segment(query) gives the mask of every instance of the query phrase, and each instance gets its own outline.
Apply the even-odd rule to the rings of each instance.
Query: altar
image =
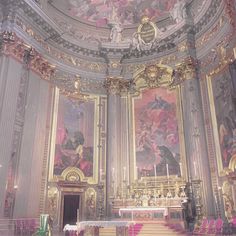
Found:
[[[83,236],[86,235],[95,236],[99,236],[100,227],[101,228],[107,228],[111,227],[115,228],[116,234],[116,236],[128,236],[128,228],[131,226],[135,224],[135,222],[129,221],[81,221],[83,222],[79,222],[75,225],[65,225],[64,229],[63,230],[65,233],[65,235],[73,233],[73,235]]]
[[[119,211],[119,216],[123,219],[135,221],[147,221],[145,220],[151,221],[160,220],[164,220],[168,219],[169,220],[173,219],[181,221],[183,220],[183,212],[181,207],[179,206],[169,206],[165,207],[132,207],[120,208]]]
[[[117,195],[112,200],[112,218],[118,218],[123,220],[140,221],[161,221],[159,220],[177,221],[183,223],[185,219],[186,203],[188,199],[185,192],[186,187],[186,183],[181,179],[176,178],[169,179],[164,179],[150,178],[148,183],[146,178],[142,178],[139,182],[135,182],[127,191]]]

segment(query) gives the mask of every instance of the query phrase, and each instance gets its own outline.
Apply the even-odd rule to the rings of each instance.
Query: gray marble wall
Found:
[[[0,72],[1,70],[0,79],[0,165],[2,166],[0,169],[0,217],[3,217],[3,212],[5,196],[5,191],[6,187],[9,164],[12,154],[12,144],[13,128],[14,124],[17,101],[18,89],[20,81],[21,72],[21,64],[14,60],[6,56],[0,56]]]
[[[6,193],[7,178],[9,174],[9,164],[15,153],[13,140],[17,125],[16,124],[17,98],[22,95],[19,91],[20,81],[21,76],[27,75],[29,78],[26,89],[25,114],[22,119],[21,124],[23,128],[18,130],[21,134],[20,141],[17,149],[18,151],[16,169],[13,174],[14,178],[13,184],[15,185],[15,190],[16,196],[13,213],[12,217],[36,217],[39,213],[41,186],[41,181],[43,173],[42,167],[43,155],[45,147],[46,121],[47,114],[49,93],[49,83],[40,79],[34,72],[31,72],[24,74],[22,64],[14,59],[4,55],[0,57],[0,128],[1,132],[0,139],[0,168],[0,218],[4,216],[4,205]]]
[[[18,187],[16,197],[14,212],[14,218],[23,216],[28,217],[35,217],[39,214],[40,198],[42,176],[46,170],[42,169],[44,153],[45,143],[46,125],[47,111],[47,107],[49,95],[49,83],[40,79],[39,76],[32,72],[30,72],[29,77],[29,84],[27,97],[27,101],[25,113],[25,123],[23,133],[19,165],[18,172]]]

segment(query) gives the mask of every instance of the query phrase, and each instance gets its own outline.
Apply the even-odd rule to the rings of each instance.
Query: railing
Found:
[[[0,219],[0,235],[7,232],[8,234],[11,233],[11,235],[23,235],[21,236],[31,235],[35,232],[39,225],[39,218],[18,218],[16,219]]]

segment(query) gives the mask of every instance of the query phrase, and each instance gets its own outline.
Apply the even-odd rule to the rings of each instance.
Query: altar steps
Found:
[[[116,236],[116,228],[114,227],[108,227],[106,228],[100,228],[99,231],[99,236]]]
[[[136,230],[132,232],[133,231],[129,230],[129,236],[170,236],[176,236],[185,235],[176,232],[172,229],[171,229],[163,223],[149,223],[143,222],[142,225],[143,225],[138,231],[138,233]],[[116,231],[115,227],[109,227],[107,228],[100,228],[99,232],[99,236],[116,236]]]
[[[138,235],[139,236],[168,236],[180,236],[181,234],[176,232],[172,229],[171,229],[167,226],[161,223],[143,223],[143,226],[140,231]],[[182,235],[184,235],[183,233]]]

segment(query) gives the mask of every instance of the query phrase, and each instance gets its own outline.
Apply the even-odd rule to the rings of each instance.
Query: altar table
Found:
[[[136,223],[129,221],[81,221],[83,222],[78,222],[77,225],[66,225],[63,230],[65,232],[77,232],[76,236],[77,235],[83,236],[85,232],[89,232],[91,236],[92,235],[95,236],[99,236],[99,228],[116,227],[116,235],[119,236],[128,236],[128,228],[130,225],[134,225]]]
[[[174,214],[178,214],[178,219],[182,219],[182,208],[181,208],[178,206],[173,206],[169,207],[132,207],[120,208],[119,211],[119,216],[124,219],[131,219],[131,221],[136,220],[156,220],[165,219],[167,216],[173,218]]]

